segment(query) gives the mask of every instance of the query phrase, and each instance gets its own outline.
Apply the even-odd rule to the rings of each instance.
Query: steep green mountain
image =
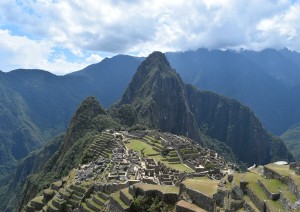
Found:
[[[189,103],[191,110],[195,116],[200,127],[204,130],[205,134],[220,141],[225,142],[233,151],[240,160],[248,163],[248,165],[254,164],[265,164],[271,161],[284,160],[293,160],[293,158],[287,150],[283,142],[277,137],[272,135],[263,128],[261,123],[251,110],[237,101],[208,91],[200,91],[188,84],[186,87]]]
[[[94,64],[87,67],[82,70],[70,74],[67,76],[78,76],[81,78],[88,78],[88,83],[91,87],[89,90],[90,94],[100,99],[104,107],[106,108],[119,99],[120,99],[127,86],[129,82],[143,58],[139,58],[125,55],[118,55],[111,58],[106,58],[98,64]]]
[[[298,161],[300,161],[300,126],[293,128],[288,130],[280,136],[281,138],[285,143],[289,151],[293,154],[294,158]]]
[[[120,55],[110,59],[105,59],[100,63],[89,66],[83,70],[64,76],[58,76],[42,70],[31,70],[19,69],[6,73],[0,72],[0,185],[5,183],[4,178],[15,171],[17,161],[29,154],[32,151],[44,145],[46,141],[61,132],[65,131],[74,111],[79,103],[85,98],[92,95],[100,99],[106,107],[110,105],[119,98],[124,91],[131,77],[128,71],[133,73],[139,63],[139,59],[127,56]]]
[[[180,135],[186,135],[207,146],[222,150],[229,157],[233,158],[231,150],[241,160],[249,164],[255,163],[259,164],[277,160],[288,160],[292,158],[281,140],[269,134],[263,129],[261,124],[250,109],[242,105],[238,102],[210,92],[199,91],[191,86],[183,83],[180,77],[170,66],[165,56],[159,52],[154,52],[141,64],[119,103],[106,112],[95,98],[90,97],[83,101],[75,113],[70,123],[66,134],[55,139],[42,149],[29,155],[19,163],[15,177],[0,191],[0,211],[6,211],[17,210],[16,205],[22,206],[53,182],[68,174],[70,170],[81,164],[89,162],[91,158],[90,152],[93,144],[97,140],[105,128],[122,128],[121,123],[128,126],[140,124],[163,131],[170,132]],[[108,139],[107,148],[112,148],[111,144]]]
[[[240,52],[215,50],[199,49],[200,50],[180,53],[167,53],[166,55],[172,67],[176,69],[184,81],[202,89],[213,91],[238,100],[252,109],[268,130],[279,135],[300,120],[295,120],[294,113],[290,108],[295,105],[294,110],[299,111],[299,104],[292,96],[292,91],[294,87],[300,84],[300,66],[298,61],[300,60],[300,54],[286,50],[278,50],[268,49],[258,52],[242,50]]]
[[[30,179],[35,176],[39,172],[45,168],[50,165],[51,167],[51,161],[49,158],[53,157],[61,144],[63,140],[63,135],[61,135],[52,140],[45,146],[41,149],[33,152],[25,158],[19,162],[15,173],[11,179],[7,180],[7,184],[0,189],[0,211],[17,211],[18,205],[17,207],[19,201],[21,197],[24,184]],[[45,185],[43,182],[47,182],[53,178],[49,177],[50,178],[37,181],[31,186],[36,189],[36,192]],[[26,193],[26,189],[24,192],[22,193]],[[31,194],[34,195],[35,193]]]
[[[8,73],[0,72],[1,104],[0,122],[3,126],[0,133],[1,141],[0,154],[3,170],[0,175],[14,169],[17,160],[28,154],[28,152],[40,146],[55,135],[65,130],[77,105],[86,97],[92,95],[98,97],[106,108],[120,98],[138,66],[143,59],[124,55],[119,55],[112,58],[106,58],[102,62],[89,66],[84,69],[65,76],[57,76],[41,70],[15,70]],[[286,49],[278,50],[267,49],[259,52],[241,50],[241,52],[200,49],[195,51],[167,53],[166,55],[171,64],[182,77],[185,82],[192,84],[201,89],[210,90],[236,99],[251,108],[259,118],[267,129],[279,135],[291,127],[299,123],[300,111],[300,102],[298,97],[300,80],[300,54]],[[3,164],[11,164],[9,167]]]
[[[283,143],[279,138],[273,136],[267,132],[251,110],[237,101],[209,92],[199,91],[189,85],[184,85],[180,77],[170,66],[165,56],[159,52],[154,52],[142,62],[117,107],[124,104],[130,104],[137,112],[138,122],[146,125],[152,128],[157,128],[161,130],[181,135],[185,135],[190,137],[201,143],[201,140],[197,137],[200,130],[209,136],[227,144],[239,159],[249,164],[264,164],[274,160],[291,160],[293,159]]]
[[[31,151],[36,149],[41,146],[41,133],[36,125],[32,122],[31,118],[28,113],[28,108],[23,99],[20,95],[6,86],[7,84],[4,79],[0,79],[1,83],[0,84],[0,186],[5,183],[4,179],[10,174],[13,173],[17,164],[17,160],[27,155]]]
[[[42,149],[34,152],[22,160],[18,166],[14,179],[6,186],[1,189],[0,198],[0,211],[13,211],[17,210],[16,205],[22,205],[32,199],[42,188],[49,186],[50,183],[66,175],[70,170],[89,159],[88,155],[89,147],[99,134],[102,131],[107,128],[120,127],[120,124],[116,123],[107,115],[105,111],[99,103],[94,97],[87,97],[81,104],[74,115],[69,125],[69,127],[65,135],[61,135],[48,144]]]
[[[131,104],[137,112],[137,118],[139,123],[143,124],[155,129],[160,129],[164,131],[188,136],[195,140],[200,140],[197,124],[195,118],[189,109],[183,82],[178,74],[173,70],[171,68],[166,58],[159,52],[154,52],[140,65],[131,82],[125,92],[119,104],[120,105]]]

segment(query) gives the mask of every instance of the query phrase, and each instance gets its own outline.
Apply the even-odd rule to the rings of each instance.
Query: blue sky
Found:
[[[174,0],[170,1],[152,0],[146,1],[138,0],[16,0],[0,0],[0,70],[9,71],[18,68],[37,68],[46,70],[60,75],[81,69],[90,64],[99,62],[104,58],[119,54],[127,54],[139,56],[145,56],[155,50],[165,51],[177,51],[194,50],[199,48],[220,49],[243,49],[260,50],[266,48],[274,48],[279,49],[285,47],[293,50],[300,51],[300,2],[296,0],[191,0]]]

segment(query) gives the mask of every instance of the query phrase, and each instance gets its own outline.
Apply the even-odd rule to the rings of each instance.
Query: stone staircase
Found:
[[[90,196],[90,197],[85,199],[84,202],[81,203],[81,207],[83,211],[100,211],[104,210],[109,199],[109,195],[103,192],[98,191],[94,191]]]
[[[97,139],[92,143],[89,149],[89,153],[90,151],[93,156],[94,161],[95,160],[100,156],[104,157],[105,158],[109,158],[109,157],[112,152],[112,150],[118,146],[117,142],[115,141],[113,135],[106,132],[103,133],[101,133]]]
[[[176,205],[175,208],[176,206],[176,212],[205,212],[207,211],[203,209],[194,204],[191,203],[184,200],[180,200]]]
[[[243,189],[245,196],[243,197],[244,201],[244,209],[251,211],[270,211],[274,212],[285,211],[295,211],[294,204],[298,199],[294,192],[289,185],[288,181],[283,180],[286,176],[282,175],[282,176],[276,179],[269,176],[262,176],[258,174],[252,173],[248,173],[243,177],[241,178],[240,187]],[[276,173],[279,175],[281,173]]]
[[[130,210],[130,206],[133,199],[132,192],[130,192],[129,188],[125,188],[121,190],[113,193],[110,196],[110,200],[109,198],[110,204],[110,211],[128,211]]]

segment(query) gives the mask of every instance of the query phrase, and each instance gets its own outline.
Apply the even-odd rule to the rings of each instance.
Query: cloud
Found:
[[[51,42],[35,40],[32,40],[24,36],[17,36],[13,35],[7,30],[0,30],[0,44],[1,48],[0,53],[0,58],[2,62],[0,65],[0,70],[7,71],[19,68],[38,69],[42,69],[47,70],[60,75],[64,74],[81,69],[90,64],[91,60],[87,61],[68,62],[66,58],[63,54],[53,56],[55,57],[50,61],[49,59],[54,52],[54,44]],[[92,54],[91,58],[96,58]]]
[[[284,46],[294,50],[300,50],[300,24],[299,20],[300,16],[300,3],[293,5],[285,11],[284,11],[269,18],[264,19],[257,24],[257,29],[259,32],[260,38],[266,46]]]
[[[103,56],[102,58],[101,56],[96,54],[91,54],[93,55],[89,55],[91,56],[87,58],[86,61],[91,64],[93,63],[97,63],[103,60]]]
[[[16,1],[2,0],[0,4],[0,29],[5,30],[12,26],[18,31],[11,30],[18,36],[26,36],[36,48],[46,45],[45,52],[41,50],[36,52],[46,61],[49,54],[56,54],[54,48],[58,46],[68,50],[79,60],[71,63],[68,57],[63,60],[72,67],[97,60],[96,55],[101,59],[103,54],[116,54],[120,53],[141,55],[145,55],[155,50],[166,51],[173,51],[192,50],[203,47],[210,48],[242,48],[258,50],[268,47],[279,48],[286,47],[300,51],[299,33],[300,1],[280,0],[254,0],[250,1],[232,0],[191,0],[187,1],[179,0],[170,1],[152,0],[148,1],[136,0],[110,0],[105,1],[87,0],[83,1],[75,0],[54,1],[50,0],[20,0]]]

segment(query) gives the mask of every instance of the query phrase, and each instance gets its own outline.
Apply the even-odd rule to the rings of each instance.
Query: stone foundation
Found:
[[[263,183],[259,180],[258,179],[258,184],[259,186],[268,197],[270,200],[276,201],[280,198],[280,194],[278,193],[273,193],[269,191],[268,190]]]
[[[194,189],[189,188],[182,184],[180,186],[180,190],[179,192],[180,194],[184,192],[189,196],[193,203],[202,208],[208,211],[214,211],[215,209],[216,201],[211,197],[206,196],[206,195],[201,193],[201,192],[193,190]]]
[[[252,191],[250,188],[247,188],[246,190],[246,194],[248,195],[250,199],[257,208],[261,211],[265,211],[265,202],[260,200],[259,199]]]

